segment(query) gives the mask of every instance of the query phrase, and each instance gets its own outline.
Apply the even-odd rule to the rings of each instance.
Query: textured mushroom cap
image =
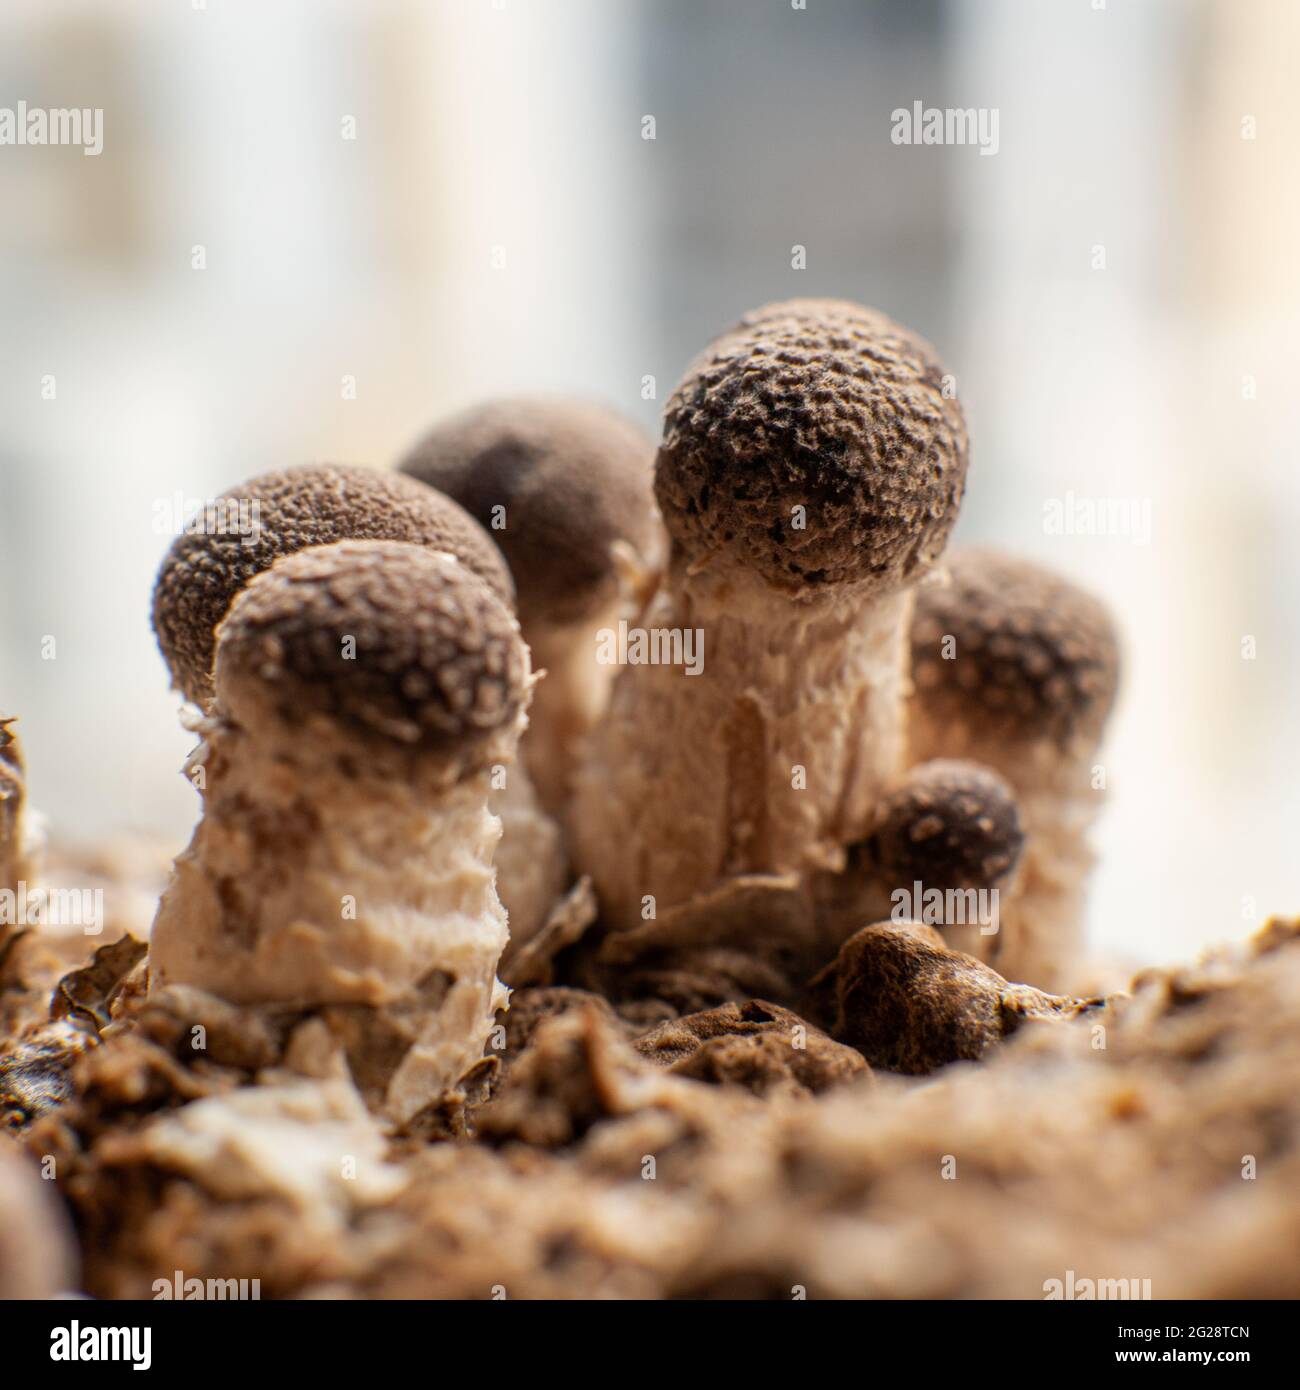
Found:
[[[929,344],[875,310],[836,300],[796,300],[755,309],[693,361],[669,403],[656,469],[656,495],[675,546],[692,560],[718,553],[790,592],[863,582],[884,593],[923,574],[945,545],[963,496],[968,442],[960,404],[943,393],[944,370]],[[796,505],[806,508],[803,529],[794,527]]]
[[[617,576],[612,546],[624,541],[650,564],[659,561],[663,538],[653,499],[653,445],[637,427],[613,411],[587,402],[523,398],[494,401],[467,410],[438,425],[409,452],[400,469],[454,498],[490,531],[507,559],[518,588],[518,612],[526,630],[534,623],[561,625],[599,611],[616,592]],[[504,508],[504,529],[493,529],[494,508]]]
[[[1096,745],[1115,699],[1119,672],[1119,650],[1115,629],[1106,606],[1066,580],[1026,561],[986,550],[955,550],[947,562],[950,582],[923,586],[918,591],[911,638],[913,677],[918,699],[932,723],[951,721],[974,727],[980,736],[1015,743],[1047,739],[1063,747]],[[943,640],[950,635],[956,642],[951,660],[943,657]]]
[[[215,533],[224,518],[218,506],[206,508],[202,533],[177,536],[161,565],[153,596],[153,625],[174,683],[190,701],[202,704],[210,699],[216,628],[241,589],[280,558],[312,546],[348,539],[377,539],[413,542],[454,554],[510,604],[514,593],[504,560],[489,537],[457,503],[405,477],[360,466],[312,465],[265,474],[223,493],[220,502],[256,504],[255,524],[248,535]]]
[[[954,760],[933,760],[911,770],[905,783],[883,797],[868,848],[879,871],[890,886],[920,882],[926,887],[942,890],[993,887],[1015,868],[1025,840],[1012,787],[999,775],[977,764]]]
[[[353,541],[309,549],[280,560],[239,594],[218,632],[216,686],[220,703],[237,722],[255,731],[272,728],[293,733],[323,718],[336,725],[349,743],[374,748],[388,744],[474,768],[477,751],[496,746],[492,736],[515,726],[528,695],[527,656],[513,615],[474,573],[450,555],[406,542]]]

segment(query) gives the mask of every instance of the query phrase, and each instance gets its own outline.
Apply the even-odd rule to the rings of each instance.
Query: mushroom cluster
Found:
[[[964,492],[968,440],[961,409],[932,347],[877,312],[841,301],[801,300],[767,306],[744,317],[692,362],[668,405],[654,484],[671,545],[664,577],[641,621],[652,632],[694,632],[705,655],[698,673],[669,662],[627,666],[578,774],[572,817],[575,865],[597,884],[610,961],[655,953],[652,979],[693,953],[702,970],[717,968],[719,946],[767,955],[793,983],[827,960],[853,931],[886,917],[938,927],[945,948],[969,952],[1029,986],[1060,987],[1077,967],[1089,825],[1100,803],[1095,754],[1114,695],[1118,665],[1115,633],[1103,607],[1064,581],[1022,561],[970,551],[942,557]],[[739,994],[753,963],[727,964]]]
[[[933,347],[878,311],[838,300],[794,300],[749,312],[692,361],[668,402],[659,448],[619,415],[584,401],[503,397],[437,423],[389,469],[321,464],[261,474],[217,497],[169,547],[153,592],[153,628],[197,745],[184,765],[202,812],[160,895],[148,942],[119,936],[67,975],[44,934],[0,927],[0,1113],[73,1209],[75,1236],[0,1143],[0,1292],[135,1291],[157,1262],[261,1276],[276,1293],[357,1291],[406,1269],[418,1290],[499,1284],[500,1248],[470,1235],[506,1221],[522,1243],[511,1281],[641,1278],[658,1196],[679,1184],[695,1221],[709,1215],[738,1170],[774,1165],[757,1221],[791,1177],[781,1126],[820,1125],[897,1093],[874,1072],[920,1076],[1015,1045],[1023,1056],[1078,1047],[1119,1020],[1123,1004],[1087,995],[1082,928],[1092,826],[1107,781],[1099,750],[1118,684],[1118,640],[1106,609],[1059,576],[999,552],[947,548],[967,484],[967,425]],[[14,899],[39,849],[14,730],[0,717],[0,900]],[[582,1246],[599,1251],[585,1277],[553,1254]],[[530,1226],[539,1180],[559,1203]],[[675,1235],[663,1259],[699,1263]],[[658,1150],[667,1183],[639,1181]]]
[[[255,505],[255,535],[192,527],[164,559],[153,600],[157,638],[202,739],[186,769],[204,799],[203,816],[160,904],[149,954],[150,989],[159,999],[191,989],[294,1026],[309,1020],[351,1044],[368,1039],[364,1092],[377,1116],[407,1126],[481,1067],[509,993],[497,975],[523,947],[554,983],[596,990],[646,1029],[694,1009],[798,1010],[876,1064],[910,1071],[977,1054],[1022,1016],[1072,1015],[1080,1001],[1016,990],[1067,985],[1077,956],[1088,825],[1099,803],[1089,776],[1115,688],[1116,644],[1105,610],[1061,580],[1001,555],[944,551],[966,488],[968,433],[948,376],[930,344],[877,311],[839,300],[793,300],[750,312],[692,362],[669,402],[659,451],[622,418],[589,403],[521,398],[490,402],[436,425],[391,471],[321,466],[265,475],[225,495]]]

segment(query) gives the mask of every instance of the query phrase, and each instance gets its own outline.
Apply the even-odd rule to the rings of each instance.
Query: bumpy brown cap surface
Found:
[[[622,540],[649,564],[658,561],[663,540],[652,494],[653,445],[637,427],[611,410],[587,402],[522,398],[487,402],[443,422],[419,442],[400,465],[402,470],[456,499],[491,533],[510,565],[518,590],[518,612],[526,630],[533,623],[562,624],[595,613],[615,592],[617,577],[611,546]]]
[[[357,743],[391,743],[473,764],[465,753],[514,723],[527,697],[527,657],[513,615],[475,574],[447,554],[402,542],[356,541],[309,549],[283,559],[243,590],[219,630],[216,682],[219,699],[237,721],[270,720],[291,730],[313,716],[326,716]]]
[[[719,553],[783,589],[796,591],[866,581],[882,593],[921,575],[943,549],[960,507],[967,465],[967,437],[961,406],[943,390],[944,370],[930,345],[877,311],[840,300],[794,300],[753,311],[692,362],[669,403],[656,469],[656,494],[673,542],[692,560]],[[805,507],[802,529],[795,526],[797,505]]]
[[[380,539],[412,542],[453,553],[510,604],[514,591],[502,556],[477,523],[457,503],[406,477],[359,466],[312,465],[265,474],[224,493],[218,504],[247,502],[255,523],[247,535],[236,534],[227,522],[224,534],[216,534],[226,517],[222,505],[206,507],[202,533],[178,536],[161,565],[153,596],[153,626],[175,684],[188,699],[201,704],[210,699],[216,629],[237,593],[280,558],[312,546],[348,539]]]
[[[1119,650],[1115,629],[1106,606],[1066,580],[1024,560],[981,549],[963,549],[948,557],[949,582],[922,586],[918,593],[911,640],[915,694],[933,723],[948,719],[978,728],[982,735],[1018,742],[1046,738],[1066,748],[1076,742],[1096,744],[1115,699],[1119,672]],[[952,658],[943,656],[945,637],[955,638]]]
[[[928,888],[942,890],[992,887],[1012,872],[1025,842],[1014,793],[1008,783],[992,770],[971,762],[935,759],[911,770],[905,782],[882,798],[874,831],[865,845],[869,856],[888,886],[909,886],[918,881]]]

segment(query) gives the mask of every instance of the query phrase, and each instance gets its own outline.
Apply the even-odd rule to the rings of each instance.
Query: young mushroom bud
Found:
[[[1007,977],[1051,989],[1068,980],[1081,948],[1087,876],[1093,861],[1086,834],[1102,803],[1103,779],[1094,764],[1116,693],[1119,667],[1118,641],[1109,613],[1099,601],[1063,579],[1028,562],[987,550],[956,551],[947,563],[948,579],[921,587],[911,635],[914,693],[910,714],[910,754],[915,762],[938,757],[975,759],[997,770],[1014,788],[1026,834],[1026,848],[1015,889],[1002,904],[1000,930],[970,947]]]
[[[916,923],[882,923],[866,926],[847,941],[819,984],[834,997],[832,1034],[838,1041],[857,1047],[872,1065],[907,1074],[924,1074],[955,1061],[980,1059],[989,1048],[1009,1037],[1028,1021],[1071,1019],[1100,1007],[1104,1000],[1053,995],[1022,985],[1015,985],[970,955],[950,950],[933,928]]]
[[[356,1004],[374,1012],[410,1045],[392,1056],[381,1108],[404,1122],[476,1064],[505,993],[495,974],[508,931],[494,885],[493,855],[501,826],[486,806],[493,767],[510,761],[524,719],[530,681],[527,653],[513,616],[482,581],[451,555],[402,542],[358,541],[300,551],[250,581],[218,631],[214,701],[194,763],[204,770],[204,815],[158,908],[151,953],[151,988],[192,985],[235,1004],[298,1011]]]
[[[489,402],[448,419],[423,438],[400,465],[402,470],[452,497],[490,531],[507,560],[517,588],[517,613],[536,668],[545,673],[535,692],[522,753],[545,808],[554,814],[566,814],[577,745],[603,714],[616,666],[601,660],[601,634],[632,618],[640,605],[641,593],[662,565],[664,540],[653,497],[653,445],[637,427],[605,407],[581,401],[520,398]]]
[[[691,899],[734,876],[841,869],[845,846],[863,838],[879,796],[903,766],[907,636],[913,586],[943,550],[963,493],[968,448],[961,409],[944,389],[942,368],[928,344],[874,310],[832,300],[773,305],[749,316],[695,359],[669,403],[656,468],[656,494],[672,544],[665,583],[642,620],[668,658],[623,670],[579,778],[575,823],[578,867],[594,876],[607,922],[618,930],[638,925],[651,899],[656,910]],[[690,642],[694,664],[670,660]]]
[[[913,768],[880,802],[870,835],[850,849],[846,871],[818,883],[822,919],[836,944],[865,924],[886,919],[919,921],[939,928],[949,948],[973,953],[981,938],[998,933],[1001,895],[1010,888],[1025,840],[1011,786],[993,770],[967,761],[936,759]]]
[[[239,591],[278,559],[304,549],[348,539],[406,541],[451,553],[488,584],[507,605],[513,602],[513,588],[505,563],[489,537],[459,505],[402,476],[359,466],[312,465],[264,474],[224,493],[173,543],[159,570],[153,597],[153,625],[175,686],[193,703],[204,707],[211,698],[215,632]]]

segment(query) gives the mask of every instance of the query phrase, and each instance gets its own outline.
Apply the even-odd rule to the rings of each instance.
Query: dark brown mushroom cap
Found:
[[[484,531],[459,505],[406,477],[360,466],[311,465],[266,474],[229,490],[205,510],[202,532],[178,536],[162,562],[153,595],[153,626],[175,684],[189,700],[202,704],[210,699],[216,627],[226,615],[236,594],[281,557],[314,546],[346,539],[380,539],[412,542],[452,553],[477,574],[508,604],[513,602],[513,588],[504,560]],[[245,537],[227,525],[222,503],[256,505],[255,525]]]
[[[653,445],[637,427],[613,411],[591,403],[554,399],[519,398],[488,402],[461,413],[437,426],[410,451],[399,468],[460,502],[491,533],[510,565],[518,590],[518,611],[526,632],[533,624],[562,625],[598,612],[616,592],[617,576],[612,546],[624,541],[648,563],[657,563],[664,545],[652,493]]]
[[[971,762],[936,759],[913,768],[904,783],[882,798],[873,832],[863,847],[886,887],[910,887],[916,882],[941,891],[992,888],[1014,870],[1024,843],[1017,803],[1010,784],[992,770]]]
[[[472,571],[448,554],[402,541],[350,541],[298,551],[249,583],[218,630],[216,685],[220,704],[235,721],[253,729],[299,729],[323,716],[363,749],[388,744],[474,766],[474,751],[515,723],[527,697],[527,660],[514,616]]]
[[[866,581],[882,593],[920,576],[942,551],[960,506],[967,467],[967,437],[961,406],[943,390],[944,370],[930,345],[877,311],[840,300],[795,300],[754,310],[692,362],[668,405],[656,470],[656,494],[674,544],[690,560],[720,554],[784,590],[799,591]],[[797,504],[805,508],[802,530],[795,525]]]
[[[1118,638],[1106,606],[1061,577],[1027,561],[980,548],[954,551],[947,560],[948,580],[919,588],[911,637],[913,675],[916,697],[932,726],[949,722],[975,728],[980,736],[1018,744],[1046,738],[1064,748],[1098,743],[1117,691],[1119,668]],[[944,656],[944,638],[955,638],[951,659]]]

